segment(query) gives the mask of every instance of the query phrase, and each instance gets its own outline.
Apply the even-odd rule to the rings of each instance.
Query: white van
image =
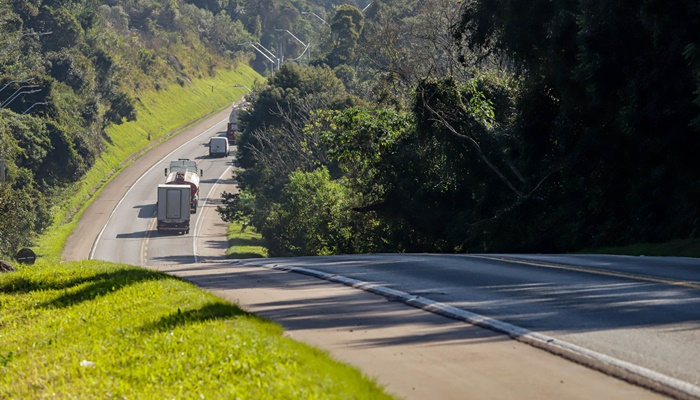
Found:
[[[223,137],[211,137],[209,143],[209,157],[225,157],[229,155],[229,144],[227,138]]]

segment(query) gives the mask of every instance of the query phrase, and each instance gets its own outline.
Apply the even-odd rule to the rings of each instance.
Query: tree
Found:
[[[289,181],[284,188],[284,200],[267,215],[267,222],[261,232],[271,256],[294,256],[339,254],[349,252],[350,232],[347,220],[348,213],[345,199],[346,195],[343,187],[336,182],[331,181],[328,169],[320,168],[310,172],[296,171],[290,174]]]
[[[30,243],[30,236],[26,234],[33,231],[33,216],[28,206],[31,204],[31,198],[22,192],[14,190],[8,185],[0,185],[0,255],[14,255],[19,248]]]
[[[364,26],[364,17],[361,11],[357,7],[346,5],[342,5],[337,8],[330,24],[333,46],[327,60],[328,65],[332,67],[336,67],[342,64],[350,64],[355,61],[358,42]]]

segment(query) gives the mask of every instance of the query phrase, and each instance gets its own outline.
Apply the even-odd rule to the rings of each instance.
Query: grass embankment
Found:
[[[53,225],[38,240],[34,248],[39,257],[51,262],[59,262],[62,249],[80,217],[104,186],[120,171],[127,166],[143,149],[155,146],[202,117],[229,106],[248,92],[244,86],[252,87],[257,79],[262,81],[262,77],[246,65],[241,64],[233,71],[218,71],[215,77],[196,80],[190,84],[183,86],[172,84],[167,90],[151,91],[139,94],[137,108],[137,120],[127,122],[107,128],[108,139],[101,157],[82,179],[63,191],[63,200],[51,209],[54,216]]]
[[[244,230],[241,223],[231,223],[228,227],[227,236],[229,248],[226,253],[226,258],[233,259],[260,258],[268,257],[267,249],[263,246],[263,242],[260,234],[252,227],[246,227]]]
[[[33,266],[21,266],[18,272],[0,274],[0,398],[15,399],[42,398],[119,398],[152,399],[179,398],[267,399],[389,399],[378,386],[361,375],[357,370],[331,360],[325,353],[283,337],[279,326],[256,317],[180,279],[146,269],[98,261],[64,262],[59,268],[43,261]]]

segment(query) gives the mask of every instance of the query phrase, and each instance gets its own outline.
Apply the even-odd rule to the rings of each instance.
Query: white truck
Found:
[[[229,143],[226,137],[211,137],[209,143],[209,157],[225,157],[229,155],[230,151]]]
[[[157,226],[158,232],[166,232],[189,233],[190,227],[191,186],[186,184],[182,185],[176,184],[159,184],[157,195]]]

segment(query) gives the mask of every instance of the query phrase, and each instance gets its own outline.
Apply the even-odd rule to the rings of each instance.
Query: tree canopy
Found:
[[[694,237],[698,227],[698,162],[700,114],[700,54],[697,37],[700,9],[691,1],[672,4],[656,0],[609,2],[477,0],[456,3],[447,1],[405,2],[377,1],[357,13],[359,6],[339,7],[331,19],[330,44],[312,63],[329,65],[349,92],[361,98],[356,107],[331,111],[325,108],[309,113],[297,130],[320,137],[313,163],[284,171],[272,181],[287,182],[295,171],[307,173],[326,167],[332,180],[346,188],[342,219],[351,238],[366,237],[367,241],[350,241],[350,251],[499,251],[554,252],[601,246]],[[265,168],[244,162],[245,176],[254,176]],[[244,178],[241,183],[260,196],[258,182]],[[282,208],[287,203],[282,195],[271,200]],[[278,255],[294,251],[277,246]],[[300,136],[298,146],[303,147],[307,136]],[[252,106],[273,110],[261,103]]]
[[[242,194],[228,195],[221,214],[228,220],[240,219],[262,231],[273,255],[392,251],[482,252],[487,251],[556,252],[599,246],[694,237],[700,225],[700,160],[700,38],[700,7],[693,1],[627,0],[620,1],[470,0],[383,1],[110,0],[0,2],[0,101],[0,128],[8,164],[4,205],[32,198],[23,229],[38,231],[45,226],[52,193],[83,176],[106,145],[105,127],[135,118],[139,91],[182,84],[238,62],[248,62],[269,79],[246,96],[250,104],[242,114],[237,173]],[[18,242],[5,240],[1,252],[11,252]]]

